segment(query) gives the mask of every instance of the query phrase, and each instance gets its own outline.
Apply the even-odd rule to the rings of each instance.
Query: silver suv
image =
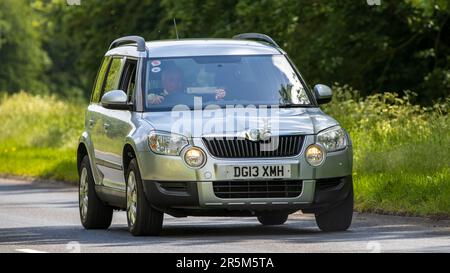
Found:
[[[198,216],[255,216],[262,225],[282,225],[290,214],[300,210],[304,213],[313,213],[320,229],[326,231],[346,230],[351,225],[353,208],[352,161],[352,145],[348,133],[332,118],[322,112],[318,105],[330,101],[332,96],[331,88],[319,84],[311,91],[285,52],[269,36],[248,32],[228,39],[198,39],[157,41],[147,42],[139,36],[121,37],[112,43],[104,57],[97,76],[85,119],[85,129],[80,139],[77,154],[79,177],[79,208],[82,225],[87,229],[105,229],[110,226],[114,209],[126,210],[129,230],[134,235],[156,235],[161,233],[164,213],[175,217]]]

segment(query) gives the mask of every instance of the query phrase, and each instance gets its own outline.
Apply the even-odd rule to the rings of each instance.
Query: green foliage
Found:
[[[175,38],[173,18],[177,19],[180,38],[219,37],[229,37],[242,32],[262,32],[270,35],[287,51],[309,82],[330,84],[336,82],[347,84],[360,90],[363,96],[393,90],[413,90],[418,93],[418,101],[422,104],[430,104],[435,100],[450,94],[450,5],[448,0],[425,1],[419,0],[382,1],[381,5],[369,6],[366,1],[342,0],[323,1],[303,0],[235,0],[221,1],[199,0],[82,0],[80,6],[68,6],[65,0],[5,0],[0,2],[0,58],[2,65],[0,72],[0,89],[15,91],[24,88],[28,90],[49,90],[64,97],[87,98],[102,57],[111,41],[120,36],[136,34],[144,37],[148,40]]]
[[[42,75],[44,69],[51,63],[45,52],[41,47],[41,43],[40,34],[35,21],[35,17],[27,1],[23,0],[2,0],[0,3],[0,90],[18,91],[25,88],[32,90],[47,90],[44,83],[46,77]]]
[[[58,100],[53,96],[30,95],[30,94],[23,92],[3,97],[0,107],[0,118],[2,121],[2,133],[0,136],[0,142],[6,142],[16,147],[20,146],[29,147],[74,147],[83,127],[82,113],[82,105],[76,105]]]
[[[346,83],[360,90],[362,95],[393,90],[415,90],[419,95],[419,101],[429,103],[435,99],[447,96],[450,92],[449,77],[450,35],[450,8],[447,1],[382,1],[381,6],[370,6],[364,1],[345,0],[341,1],[281,0],[276,1],[258,0],[214,1],[195,1],[163,0],[162,4],[169,12],[169,17],[176,17],[183,37],[230,37],[239,32],[262,32],[274,37],[289,54],[309,82],[330,84],[334,82]]]
[[[446,216],[450,215],[450,118],[448,114],[450,103],[450,99],[437,103],[431,107],[422,107],[411,103],[416,95],[408,91],[402,98],[395,93],[390,93],[371,95],[364,99],[360,97],[358,92],[346,86],[336,86],[333,102],[325,106],[324,111],[337,119],[349,132],[352,138],[354,150],[354,175],[357,209],[362,210],[392,212],[404,214]]]
[[[68,181],[76,181],[77,177],[76,169],[76,150],[77,140],[82,131],[84,105],[78,105],[58,100],[53,96],[32,95],[23,92],[12,95],[3,95],[0,99],[0,119],[2,123],[2,133],[0,137],[0,173],[24,176],[46,178]]]
[[[2,143],[0,146],[0,173],[7,176],[10,175],[25,177],[35,179],[35,178],[50,179],[59,181],[74,182],[78,180],[76,161],[76,151],[74,148],[70,149],[34,147],[16,147],[8,145],[8,143]]]
[[[156,39],[161,37],[160,33],[167,33],[162,17],[163,11],[160,5],[159,1],[147,0],[82,1],[82,6],[68,6],[65,0],[43,1],[35,0],[35,5],[40,7],[39,11],[43,22],[43,28],[48,35],[44,45],[54,63],[52,70],[53,89],[58,93],[62,93],[67,97],[71,97],[73,92],[79,95],[81,89],[85,98],[87,98],[92,89],[93,82],[104,54],[112,41],[119,37],[129,35],[141,35],[149,39]]]

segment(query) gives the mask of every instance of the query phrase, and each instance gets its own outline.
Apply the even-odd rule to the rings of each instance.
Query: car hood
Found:
[[[218,136],[222,135],[231,136],[242,136],[242,132],[246,132],[253,129],[270,128],[272,135],[293,134],[316,134],[323,130],[339,124],[336,120],[325,114],[318,108],[291,108],[289,109],[278,109],[274,112],[269,113],[262,111],[246,112],[238,111],[232,114],[225,109],[213,110],[146,112],[142,114],[142,119],[149,123],[154,130],[176,133],[191,137]]]

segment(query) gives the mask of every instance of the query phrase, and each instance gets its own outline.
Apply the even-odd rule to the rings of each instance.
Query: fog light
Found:
[[[324,149],[320,146],[316,144],[313,144],[308,147],[305,154],[306,161],[312,166],[316,167],[322,164],[325,158],[325,154]]]
[[[204,163],[206,158],[204,152],[199,148],[195,147],[191,147],[186,151],[184,155],[184,159],[187,165],[191,166],[189,167],[197,168],[201,167]]]

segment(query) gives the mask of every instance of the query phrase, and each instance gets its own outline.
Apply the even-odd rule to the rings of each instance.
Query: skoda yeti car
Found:
[[[318,105],[331,101],[332,92],[328,86],[318,84],[311,91],[285,52],[266,34],[246,33],[227,39],[194,39],[145,42],[140,36],[130,36],[117,39],[110,46],[99,69],[85,117],[85,129],[80,139],[77,154],[79,177],[79,208],[82,225],[87,229],[107,229],[111,223],[113,210],[126,210],[129,231],[134,235],[157,235],[162,231],[164,213],[175,217],[198,216],[254,216],[262,225],[282,225],[293,212],[313,213],[319,228],[324,231],[339,231],[348,229],[352,221],[353,203],[352,162],[352,144],[348,134],[337,121],[322,112]]]

